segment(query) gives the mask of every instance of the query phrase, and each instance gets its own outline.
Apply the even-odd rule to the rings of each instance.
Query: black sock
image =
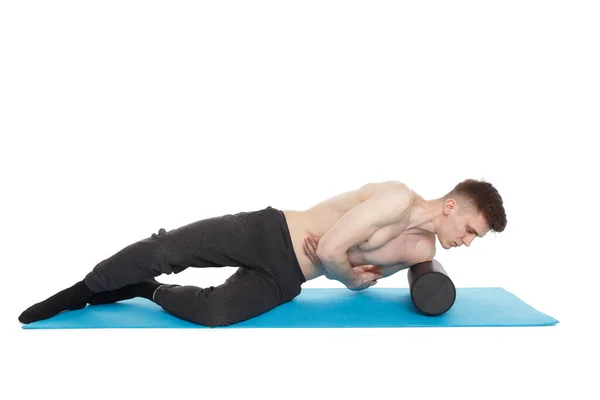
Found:
[[[61,291],[47,299],[30,307],[19,316],[19,322],[26,324],[40,320],[47,319],[63,311],[80,309],[85,307],[89,299],[94,293],[85,285],[84,281],[80,281],[71,287]]]
[[[153,278],[149,278],[140,283],[126,286],[113,291],[106,291],[94,294],[88,301],[89,304],[94,305],[107,304],[129,299],[136,297],[142,297],[151,300],[155,290],[162,284],[158,282]]]

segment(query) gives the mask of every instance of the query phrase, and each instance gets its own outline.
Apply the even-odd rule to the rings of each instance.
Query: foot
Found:
[[[20,322],[26,324],[40,320],[51,318],[63,311],[80,309],[85,307],[89,299],[94,293],[87,287],[82,280],[71,287],[64,290],[54,295],[42,302],[35,304],[24,311],[18,318]]]
[[[137,297],[143,297],[151,300],[155,290],[162,284],[158,282],[153,278],[149,278],[140,283],[127,286],[121,288],[113,291],[106,291],[94,294],[88,301],[89,304],[94,305],[108,304]]]

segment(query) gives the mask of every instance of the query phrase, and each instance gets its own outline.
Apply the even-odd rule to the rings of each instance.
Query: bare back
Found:
[[[407,229],[408,216],[385,226],[381,227],[366,241],[350,248],[347,253],[350,262],[353,266],[369,264],[379,265],[384,267],[402,264],[407,268],[418,260],[426,260],[435,248],[434,235],[426,235]],[[361,188],[336,195],[321,202],[306,210],[301,211],[289,210],[284,210],[293,243],[294,250],[302,270],[307,280],[313,279],[321,275],[320,271],[315,267],[303,250],[304,238],[309,234],[319,237],[323,236],[350,210],[368,199],[379,185],[391,184],[387,182],[366,184]]]

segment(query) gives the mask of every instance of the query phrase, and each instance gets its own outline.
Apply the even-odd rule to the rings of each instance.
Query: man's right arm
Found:
[[[379,185],[370,197],[350,210],[321,238],[317,251],[317,255],[320,259],[326,275],[343,283],[349,288],[360,287],[364,282],[357,281],[358,275],[352,268],[347,256],[347,252],[351,247],[359,244],[370,238],[380,227],[399,221],[406,215],[414,199],[412,191],[405,184]]]

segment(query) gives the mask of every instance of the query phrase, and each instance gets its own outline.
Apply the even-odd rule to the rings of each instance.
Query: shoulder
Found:
[[[359,195],[362,208],[369,208],[372,212],[375,208],[379,214],[385,214],[392,218],[393,222],[397,222],[398,218],[405,216],[411,210],[416,198],[415,194],[406,184],[396,181],[387,181],[385,182],[378,182],[365,185],[359,190]]]
[[[413,262],[418,263],[427,261],[431,261],[436,255],[436,249],[435,234],[424,236],[422,240],[419,240],[418,244],[415,246],[415,250],[413,253]]]
[[[371,188],[391,190],[403,190],[408,189],[408,185],[405,183],[398,180],[387,180],[385,181],[370,182],[361,186],[364,188]]]
[[[403,199],[412,204],[416,196],[412,189],[406,184],[400,181],[396,181],[388,180],[389,181],[376,182],[372,182],[365,184],[360,187],[358,192],[359,196],[363,201],[371,197],[376,194],[381,196],[390,197],[394,199]]]

